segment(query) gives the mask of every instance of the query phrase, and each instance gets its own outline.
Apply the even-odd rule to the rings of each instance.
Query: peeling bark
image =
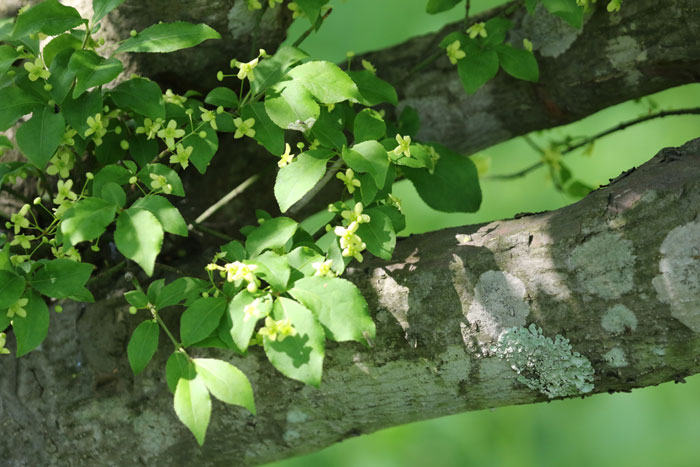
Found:
[[[61,315],[53,315],[49,336],[40,349],[20,359],[0,359],[0,417],[3,436],[0,443],[6,465],[206,465],[255,464],[315,450],[345,438],[393,425],[465,411],[548,400],[545,394],[528,388],[492,348],[504,328],[535,323],[547,337],[564,336],[595,369],[593,393],[632,390],[700,372],[700,337],[697,333],[700,268],[696,235],[700,228],[700,139],[675,150],[666,150],[626,177],[571,206],[555,211],[410,237],[399,243],[392,262],[368,261],[348,274],[367,298],[379,331],[371,349],[348,343],[328,345],[322,386],[318,390],[280,376],[257,348],[245,359],[220,351],[213,352],[241,367],[250,377],[255,391],[258,416],[216,402],[205,445],[199,449],[189,432],[176,419],[162,369],[171,350],[164,343],[145,372],[134,378],[128,367],[124,346],[136,322],[119,296],[122,284],[111,281],[112,295],[91,306],[69,305]],[[166,317],[175,327],[177,316]]]

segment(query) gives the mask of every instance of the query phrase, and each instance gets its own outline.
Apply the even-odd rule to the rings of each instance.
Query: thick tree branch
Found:
[[[218,357],[231,360],[251,377],[259,415],[216,403],[205,446],[199,450],[189,432],[176,419],[164,377],[164,363],[171,350],[164,344],[145,372],[134,378],[128,367],[124,346],[137,321],[129,315],[114,280],[108,286],[115,296],[92,305],[67,307],[65,312],[53,315],[49,336],[42,348],[20,359],[0,359],[0,417],[3,433],[0,443],[6,465],[225,465],[263,462],[314,450],[348,437],[397,424],[469,410],[547,400],[547,396],[522,384],[508,362],[490,350],[504,329],[535,323],[549,337],[564,336],[595,368],[593,393],[629,390],[700,373],[700,252],[696,243],[700,235],[700,139],[679,148],[665,150],[639,169],[571,206],[559,210],[481,226],[465,227],[411,237],[399,243],[392,262],[366,262],[349,274],[368,299],[379,332],[371,348],[349,343],[328,345],[323,384],[318,390],[281,377],[265,360],[263,353],[253,350],[247,358],[238,358],[228,352],[216,351]],[[529,381],[548,378],[551,374],[524,372]],[[164,312],[163,318],[176,328],[177,317]]]

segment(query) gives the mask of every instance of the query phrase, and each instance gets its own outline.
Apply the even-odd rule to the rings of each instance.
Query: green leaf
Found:
[[[210,91],[207,95],[204,100],[205,103],[215,106],[222,106],[228,108],[238,108],[238,95],[232,90],[225,87],[217,87]]]
[[[266,336],[262,339],[266,355],[275,368],[288,377],[316,387],[320,385],[322,372],[323,360],[325,353],[325,338],[324,331],[311,311],[295,301],[280,297],[274,303],[273,315],[276,320],[289,319],[296,330],[296,335],[273,341]]]
[[[67,97],[73,84],[75,78],[75,74],[68,67],[71,55],[75,52],[72,48],[61,50],[54,58],[49,68],[51,75],[47,82],[52,86],[50,94],[57,104],[63,108],[63,104]]]
[[[123,82],[111,91],[110,96],[118,107],[129,109],[153,120],[157,118],[165,118],[165,108],[162,93],[160,87],[155,83],[145,78],[136,77]]]
[[[386,133],[386,125],[379,112],[372,109],[364,109],[358,113],[354,120],[353,127],[354,138],[356,143],[373,140],[379,140],[385,137]]]
[[[132,208],[144,209],[151,212],[158,220],[162,226],[164,231],[170,233],[186,237],[188,233],[187,225],[180,213],[166,198],[158,195],[148,195],[138,199],[137,201],[133,203]]]
[[[497,74],[499,66],[498,54],[492,50],[483,50],[469,42],[463,45],[463,49],[466,54],[465,58],[458,61],[458,73],[463,86],[467,93],[472,94]]]
[[[33,108],[44,103],[38,97],[34,96],[19,88],[14,86],[11,86],[0,89],[0,131],[5,131],[17,121],[22,116],[32,111]]]
[[[182,314],[180,324],[180,333],[182,344],[187,346],[197,342],[209,336],[218,326],[227,304],[225,299],[220,297],[209,297],[205,298],[200,298],[193,302]]]
[[[525,0],[525,4],[527,9],[530,14],[533,14],[536,6],[539,0]]]
[[[118,208],[123,208],[126,203],[126,194],[119,184],[113,182],[109,182],[104,185],[101,191],[100,198],[104,200]]]
[[[165,279],[160,279],[158,280],[152,281],[147,290],[147,295],[149,302],[153,304],[157,302],[163,289],[164,289]]]
[[[584,8],[580,6],[573,0],[541,0],[541,2],[549,12],[562,18],[572,26],[580,29],[583,24]]]
[[[123,65],[120,60],[113,58],[105,59],[94,52],[86,50],[81,50],[72,53],[68,66],[69,70],[76,74],[77,80],[72,96],[75,99],[88,89],[96,86],[100,86],[108,83],[115,79],[123,70]]]
[[[565,190],[568,195],[579,199],[584,197],[590,193],[593,189],[593,188],[579,181],[574,180],[567,186]]]
[[[17,343],[17,347],[16,358],[26,354],[40,345],[47,336],[50,320],[48,307],[42,298],[37,294],[33,292],[27,293],[28,303],[24,308],[27,314],[26,318],[16,317],[13,320],[13,331],[16,337]]]
[[[298,0],[297,4],[306,17],[307,17],[313,26],[316,22],[323,6],[328,3],[329,0]]]
[[[184,148],[193,147],[193,151],[189,159],[191,162],[201,174],[204,174],[211,160],[218,149],[218,140],[217,133],[209,125],[201,128],[199,132],[189,135],[181,140],[181,142]],[[206,138],[201,138],[198,134],[203,130],[206,134]]]
[[[0,45],[0,75],[4,74],[15,61],[16,61],[19,54],[14,48],[8,45]]]
[[[510,75],[518,79],[536,82],[539,80],[539,69],[537,61],[533,53],[523,49],[517,49],[505,44],[502,44],[496,48],[498,54],[501,67]]]
[[[91,23],[94,24],[98,23],[101,19],[124,2],[124,0],[93,0],[93,10],[94,12]]]
[[[188,277],[181,277],[163,287],[159,293],[155,302],[155,306],[159,310],[166,307],[178,304],[182,301],[194,301],[193,298],[198,299],[202,292],[206,291],[210,286],[209,282],[194,278]]]
[[[59,299],[68,298],[72,296],[81,294],[85,290],[84,286],[87,282],[94,267],[93,265],[74,261],[67,259],[54,259],[56,260],[44,261],[41,267],[34,274],[30,281],[31,286],[44,295]]]
[[[210,393],[223,402],[229,404],[242,406],[247,409],[253,414],[255,414],[255,408],[252,388],[248,379],[243,372],[229,363],[222,360],[206,358],[194,359],[194,363],[197,374],[201,377]]]
[[[356,84],[360,94],[359,102],[366,106],[374,106],[383,103],[389,103],[395,106],[398,104],[398,96],[393,86],[387,82],[379,78],[374,74],[366,70],[350,71],[347,73]]]
[[[133,291],[125,292],[124,296],[126,300],[129,304],[138,308],[146,308],[149,302],[146,294],[139,290],[131,290]]]
[[[153,273],[156,258],[161,249],[163,240],[163,229],[157,218],[147,210],[135,208],[130,208],[121,212],[117,220],[114,238],[117,249],[127,258],[137,262],[150,278]]]
[[[295,81],[284,81],[272,87],[267,96],[264,103],[265,109],[271,120],[282,129],[293,129],[299,131],[306,131],[311,128],[320,115],[320,108],[317,102],[313,98],[311,93],[302,85]]]
[[[270,285],[275,292],[282,292],[286,290],[290,275],[290,267],[286,256],[281,256],[271,251],[266,251],[249,262],[258,265],[259,269],[255,272]]]
[[[265,108],[265,104],[261,102],[257,102],[245,106],[241,111],[243,119],[254,118],[255,122],[254,128],[256,132],[254,139],[264,146],[269,152],[275,155],[279,155],[283,152],[285,147],[284,134],[284,130],[272,121]]]
[[[46,0],[32,7],[18,16],[15,25],[13,32],[13,38],[17,39],[37,32],[41,32],[49,36],[57,35],[77,26],[84,22],[78,11],[74,8],[62,5],[56,0]]]
[[[405,229],[406,225],[406,221],[405,217],[396,207],[387,205],[379,206],[371,209],[380,211],[390,218],[393,226],[394,231],[398,233]]]
[[[347,140],[343,131],[343,124],[339,119],[324,109],[320,114],[319,118],[315,123],[311,129],[312,134],[319,142],[322,146],[339,150],[347,145]]]
[[[175,351],[168,359],[166,365],[166,381],[171,392],[175,392],[178,383],[181,378],[191,380],[197,376],[194,365],[182,351]]]
[[[426,7],[426,12],[429,14],[435,14],[452,9],[452,8],[463,0],[428,0]]]
[[[385,260],[390,260],[396,244],[396,237],[391,219],[378,208],[367,209],[365,213],[370,216],[371,222],[360,224],[357,233],[367,245],[367,250],[374,255]]]
[[[179,176],[174,170],[167,166],[159,163],[147,164],[138,174],[139,179],[148,187],[150,188],[152,180],[150,176],[151,173],[164,176],[169,184],[172,186],[172,195],[184,197],[185,194],[182,182]]]
[[[496,17],[487,21],[485,25],[488,35],[482,42],[483,46],[487,48],[492,48],[502,44],[506,38],[506,34],[513,26],[512,22],[502,17]]]
[[[98,90],[87,93],[83,93],[78,99],[66,98],[62,106],[62,112],[70,126],[77,130],[81,138],[84,134],[89,127],[87,124],[87,117],[93,117],[102,111],[103,105],[102,93]]]
[[[102,168],[94,177],[92,187],[93,188],[92,193],[95,197],[99,196],[102,192],[102,188],[109,183],[115,183],[120,186],[126,184],[131,176],[128,170],[123,167],[116,165],[109,165]]]
[[[329,154],[329,151],[323,150],[312,150],[300,154],[289,164],[279,170],[274,187],[274,193],[282,213],[286,212],[292,205],[298,201],[316,185],[326,172],[326,166]]]
[[[476,212],[481,204],[481,194],[476,167],[470,159],[459,155],[442,146],[434,144],[433,146],[440,155],[432,175],[425,169],[404,168],[403,171],[407,178],[413,183],[422,199],[432,208],[444,212]]]
[[[58,54],[66,50],[72,50],[70,51],[80,50],[82,46],[82,41],[70,33],[58,35],[47,44],[44,47],[42,51],[44,61],[47,67],[51,67],[53,61]]]
[[[254,71],[255,79],[251,84],[254,94],[259,94],[280,81],[290,66],[308,57],[306,53],[295,47],[289,46],[281,46],[273,56],[260,62]]]
[[[293,78],[295,82],[301,83],[319,102],[326,104],[332,104],[341,102],[347,100],[359,100],[361,97],[357,86],[350,77],[336,65],[330,62],[324,61],[311,61],[295,67],[287,74]]]
[[[383,187],[388,169],[389,165],[389,161],[386,150],[381,144],[376,141],[366,141],[355,145],[350,149],[344,150],[342,156],[344,161],[356,172],[370,174],[378,187]]]
[[[21,297],[25,288],[25,279],[22,277],[6,270],[0,270],[0,310],[7,309],[18,301]]]
[[[241,261],[247,258],[245,248],[240,242],[236,241],[232,241],[222,246],[221,247],[221,251],[225,253],[226,255],[225,259],[230,262],[237,261]]]
[[[308,234],[313,235],[331,221],[333,220],[336,214],[330,212],[326,209],[324,209],[312,215],[303,220],[300,225],[302,229],[308,233]]]
[[[211,402],[208,390],[201,376],[197,375],[194,379],[179,378],[174,395],[174,409],[179,419],[192,433],[200,446],[203,445],[211,414]]]
[[[63,234],[64,242],[72,246],[84,241],[90,241],[95,239],[102,235],[114,219],[116,206],[110,202],[97,198],[88,197],[81,200],[68,209],[65,213],[60,224],[61,233]]]
[[[297,281],[289,293],[302,304],[311,310],[326,330],[326,334],[331,340],[342,341],[352,340],[363,343],[369,338],[373,338],[375,334],[375,325],[369,315],[367,303],[357,287],[347,280],[338,278],[308,277]]]
[[[313,263],[318,262],[322,262],[326,259],[316,251],[308,247],[303,246],[293,249],[287,256],[290,266],[306,276],[313,276],[315,272],[315,268],[313,267]]]
[[[149,27],[139,33],[134,37],[129,38],[120,45],[114,53],[131,52],[166,53],[195,46],[208,39],[221,39],[220,34],[210,27],[205,24],[193,24],[185,22],[175,22],[171,23],[160,23]]]
[[[399,133],[403,136],[409,135],[413,138],[415,137],[420,127],[420,117],[417,110],[411,106],[405,106],[403,109],[399,118]]]
[[[131,337],[127,347],[127,354],[130,365],[134,374],[138,374],[145,368],[152,358],[156,351],[158,346],[159,330],[159,325],[153,320],[146,320],[137,326]]]
[[[251,231],[246,240],[246,249],[251,257],[256,256],[266,249],[270,249],[283,248],[296,231],[298,226],[298,222],[286,217],[278,217],[264,222],[263,224]]]
[[[247,349],[258,320],[253,317],[249,317],[246,321],[246,316],[244,311],[245,307],[253,302],[257,297],[243,288],[230,302],[227,309],[232,325],[230,332],[233,341],[238,349],[243,352]],[[269,314],[272,304],[271,300],[261,300],[257,307],[259,315],[261,318]]]

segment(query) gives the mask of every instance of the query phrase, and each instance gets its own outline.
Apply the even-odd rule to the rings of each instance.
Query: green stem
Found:
[[[315,22],[296,39],[293,44],[294,47],[298,47],[313,31],[318,29],[326,18],[332,13],[332,7],[322,17],[320,14]]]
[[[182,344],[177,341],[164,322],[155,308],[151,308],[151,312],[153,316],[169,338],[174,346],[176,350],[179,350],[183,352],[187,355],[183,348],[182,349]],[[189,355],[188,358],[189,360]]]

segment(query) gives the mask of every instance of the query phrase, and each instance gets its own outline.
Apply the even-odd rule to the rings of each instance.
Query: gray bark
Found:
[[[457,228],[411,237],[400,242],[392,262],[368,261],[348,274],[367,298],[379,331],[371,349],[349,343],[328,345],[322,386],[318,390],[280,376],[265,360],[264,354],[254,349],[246,359],[224,352],[214,352],[245,370],[255,389],[258,416],[216,402],[205,445],[201,449],[176,418],[164,379],[164,362],[171,350],[164,345],[144,373],[134,378],[126,363],[125,344],[135,324],[120,296],[119,284],[111,283],[113,294],[93,305],[67,307],[61,315],[53,315],[50,333],[42,348],[20,359],[0,359],[0,426],[4,434],[0,442],[6,465],[210,465],[255,464],[315,450],[348,437],[402,423],[471,410],[549,400],[546,395],[523,384],[507,362],[491,349],[505,329],[535,323],[547,337],[565,336],[595,370],[592,393],[626,391],[684,377],[700,371],[700,249],[700,139],[675,150],[666,150],[631,174],[571,206],[555,211],[477,226]],[[534,383],[558,377],[545,370],[522,373]]]

